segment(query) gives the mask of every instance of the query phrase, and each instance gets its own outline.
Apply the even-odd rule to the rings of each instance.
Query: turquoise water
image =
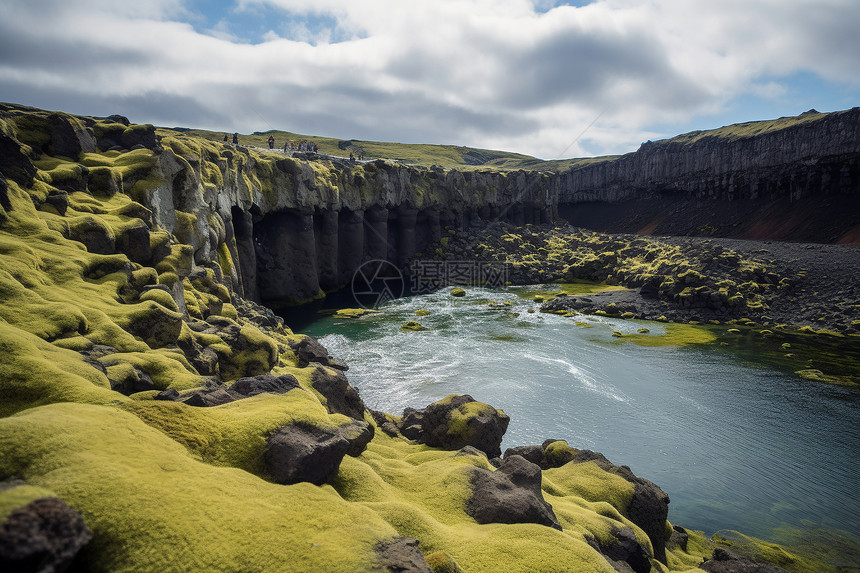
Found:
[[[548,438],[565,439],[575,448],[595,450],[661,486],[671,497],[669,520],[710,534],[726,527],[771,540],[778,526],[860,532],[860,394],[856,390],[810,382],[793,375],[751,366],[718,346],[649,348],[616,341],[612,331],[633,332],[644,326],[659,334],[662,325],[597,317],[568,317],[527,312],[538,306],[511,293],[471,289],[464,299],[453,298],[445,292],[396,300],[381,308],[382,312],[357,319],[322,318],[301,331],[321,339],[332,355],[350,364],[348,376],[369,407],[398,414],[407,406],[420,408],[450,393],[466,393],[505,411],[512,419],[501,448],[539,443]],[[398,327],[407,320],[418,320],[429,330],[403,333]],[[492,310],[486,300],[513,303],[507,310]],[[418,308],[430,311],[430,316],[416,317]],[[574,325],[576,320],[591,323],[591,329]]]

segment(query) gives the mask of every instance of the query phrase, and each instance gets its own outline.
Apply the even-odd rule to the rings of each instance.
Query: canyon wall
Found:
[[[213,254],[223,243],[233,263],[232,287],[243,296],[275,307],[308,301],[349,284],[357,268],[366,260],[383,259],[402,266],[414,255],[438,243],[444,234],[502,218],[523,223],[546,223],[556,218],[555,198],[550,192],[547,176],[537,173],[459,172],[416,168],[383,161],[361,164],[332,159],[309,157],[258,160],[245,148],[221,150],[217,164],[206,158],[180,157],[167,148],[160,157],[162,183],[144,192],[144,204],[152,209],[155,221],[168,231],[175,232],[172,219],[175,210],[193,214],[194,222],[182,238],[194,246],[197,263],[213,259]]]
[[[811,111],[794,118],[737,125],[705,132],[695,132],[664,141],[643,143],[638,151],[616,158],[599,159],[557,175],[551,186],[558,196],[562,215],[575,224],[606,231],[672,234],[716,234],[766,238],[789,238],[830,242],[854,231],[860,223],[860,107],[845,111],[826,114]]]

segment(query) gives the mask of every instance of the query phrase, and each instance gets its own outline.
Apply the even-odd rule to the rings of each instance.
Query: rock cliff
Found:
[[[694,132],[663,141],[644,143],[635,153],[596,160],[558,175],[551,184],[559,199],[561,214],[575,224],[599,230],[640,233],[722,235],[756,238],[806,239],[836,242],[860,226],[860,114],[860,107],[845,111],[825,114],[812,110],[796,117],[734,125],[712,131]],[[857,241],[849,234],[845,242]]]

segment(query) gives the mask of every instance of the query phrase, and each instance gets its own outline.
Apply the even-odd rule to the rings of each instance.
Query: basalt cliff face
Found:
[[[636,153],[594,161],[554,177],[552,187],[559,197],[560,213],[574,224],[599,230],[648,234],[687,234],[843,242],[860,242],[860,107],[845,111],[826,114],[811,111],[793,118],[729,126],[716,130],[691,133],[662,141],[644,143]]]
[[[535,172],[490,172],[445,170],[407,166],[381,160],[363,164],[305,153],[294,156],[207,141],[173,132],[163,138],[150,126],[130,126],[126,118],[116,117],[103,121],[8,107],[5,113],[16,124],[15,139],[3,134],[2,145],[9,150],[6,169],[7,176],[30,182],[38,169],[48,172],[57,189],[35,199],[40,206],[66,202],[69,193],[89,191],[110,194],[124,192],[146,207],[154,227],[193,247],[193,263],[218,262],[239,296],[276,306],[306,301],[347,284],[363,260],[380,259],[402,264],[419,251],[439,243],[444,230],[456,230],[481,221],[503,219],[519,224],[550,222],[556,217],[556,202],[547,175]],[[37,158],[33,164],[17,150],[23,144]],[[67,164],[55,160],[39,163],[43,154],[71,159]],[[96,157],[96,151],[112,154],[108,160]],[[119,154],[122,165],[111,164]]]

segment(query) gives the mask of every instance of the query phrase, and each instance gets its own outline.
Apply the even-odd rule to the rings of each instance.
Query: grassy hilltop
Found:
[[[158,159],[167,147],[191,168],[205,166],[202,156],[229,159],[213,142],[219,134],[158,132],[165,137],[158,143],[153,126],[125,125],[120,118],[94,119],[4,105],[0,109],[0,500],[4,552],[38,541],[22,532],[37,500],[58,498],[79,513],[93,537],[74,562],[85,571],[391,571],[389,546],[400,536],[412,537],[433,571],[573,571],[613,573],[614,569],[596,547],[609,551],[623,530],[639,554],[641,571],[694,571],[715,546],[701,534],[689,531],[689,541],[668,542],[665,563],[656,560],[652,543],[630,508],[637,487],[591,460],[542,470],[542,495],[557,515],[560,529],[534,523],[479,523],[467,512],[476,470],[495,470],[480,450],[448,451],[385,433],[378,418],[363,410],[359,420],[341,413],[335,404],[350,392],[334,364],[264,309],[242,300],[228,287],[232,264],[222,229],[213,261],[195,261],[189,229],[195,223],[180,213],[174,234],[158,227],[141,197],[159,182]],[[357,424],[374,432],[362,451],[345,456],[326,483],[276,483],[265,461],[269,438],[282,430],[299,428],[320,435],[338,435]],[[416,148],[414,157],[384,145],[358,142],[368,154],[456,163],[473,151],[450,147]],[[284,391],[237,396],[238,380],[265,375],[294,382]],[[765,554],[796,570],[815,570],[802,559],[772,545],[757,545]],[[480,408],[463,408],[456,416],[460,433],[467,433]],[[171,389],[181,398],[197,396],[197,404],[153,398]],[[231,398],[218,405],[199,404],[218,390]],[[529,158],[487,153],[501,166]],[[556,441],[551,451],[573,458],[580,452]],[[325,152],[342,152],[335,140],[317,139]],[[265,166],[267,154],[251,150],[247,155]],[[218,185],[214,174],[201,193]],[[663,523],[667,539],[674,529]]]
[[[578,159],[544,160],[516,153],[449,145],[411,144],[366,141],[352,139],[348,140],[304,135],[278,130],[239,135],[239,144],[268,149],[268,136],[275,137],[275,150],[283,149],[284,142],[293,141],[298,145],[301,141],[311,141],[317,144],[321,154],[347,158],[351,152],[357,156],[363,152],[366,159],[387,159],[410,165],[431,166],[461,170],[530,170],[552,172],[562,171],[575,166],[612,159],[616,156]],[[223,142],[224,133],[195,129],[161,127],[157,133],[166,136],[181,134],[214,142]],[[228,141],[232,141],[232,134],[228,134]]]

